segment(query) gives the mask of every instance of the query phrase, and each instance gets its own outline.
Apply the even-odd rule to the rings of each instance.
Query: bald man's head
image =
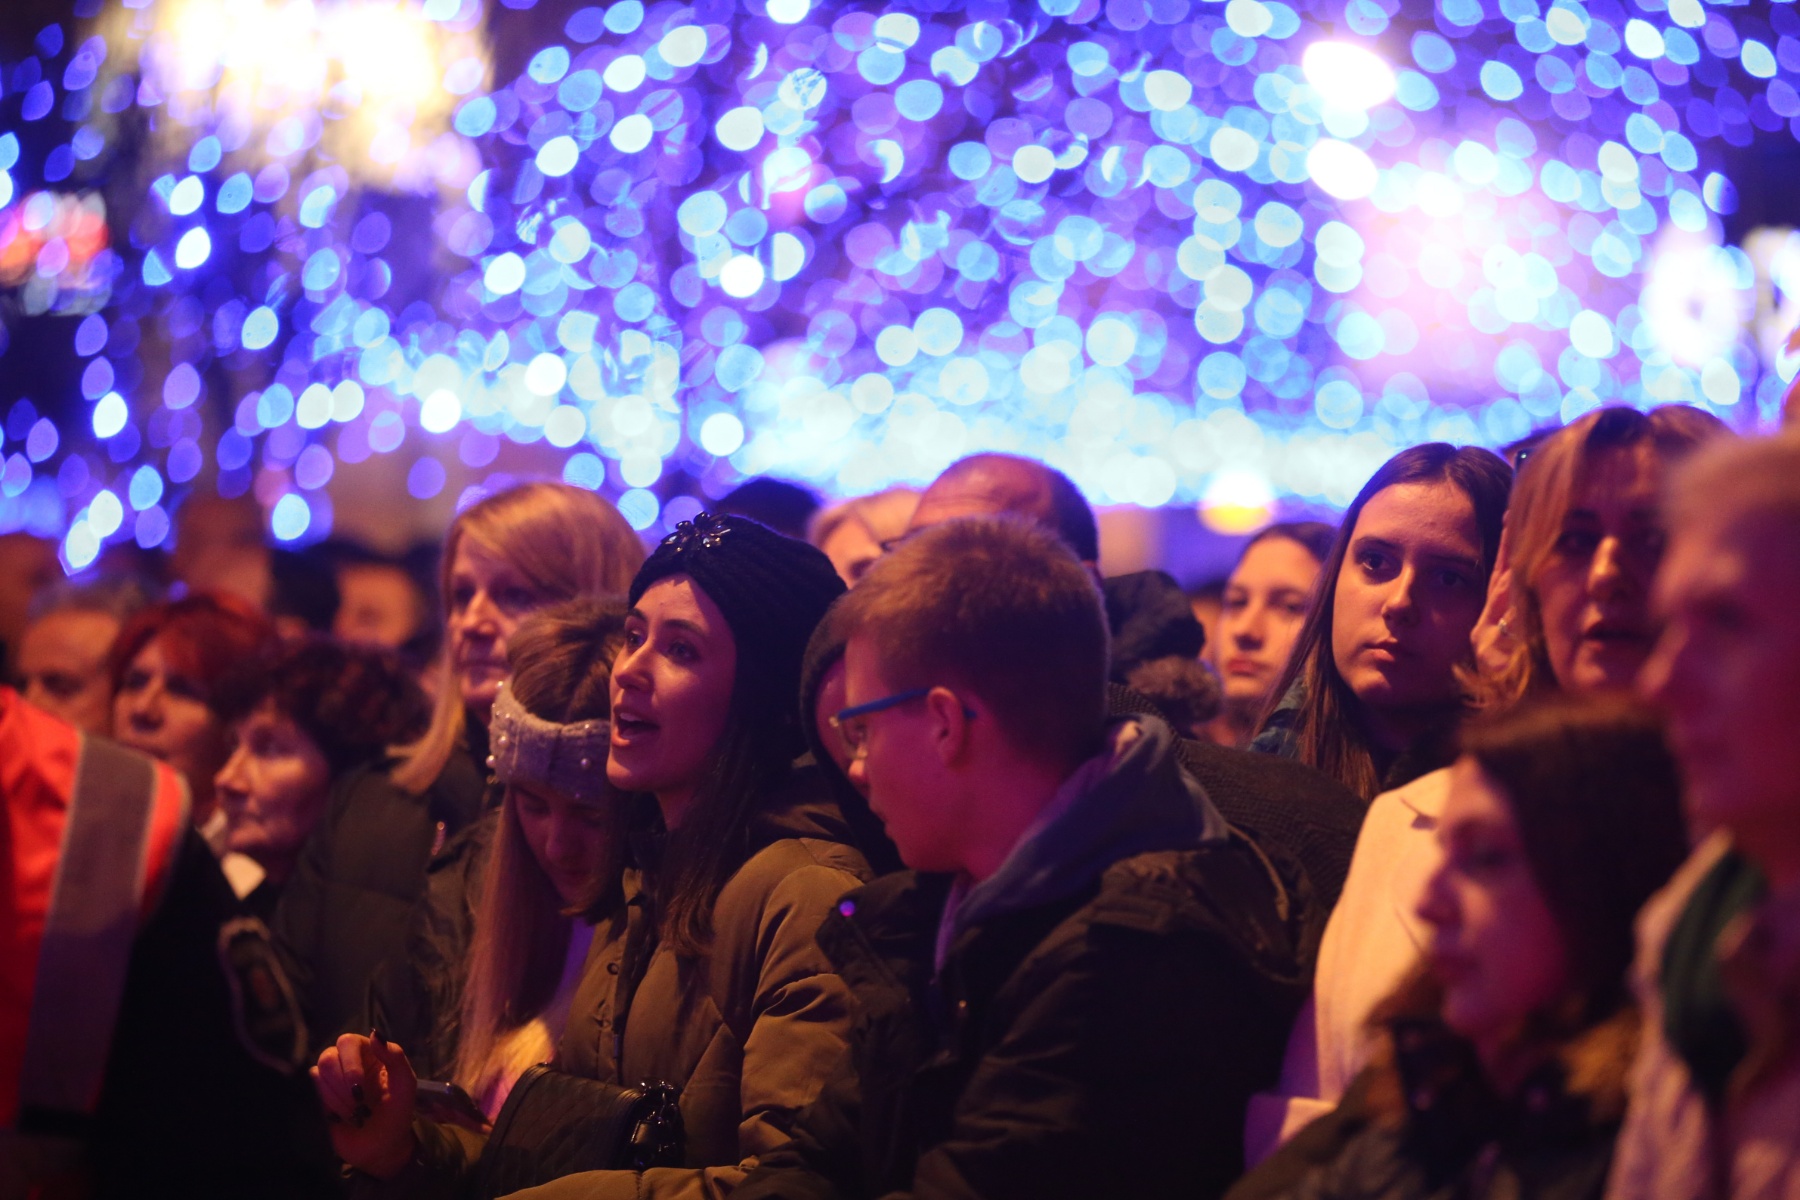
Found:
[[[1037,461],[1009,454],[987,453],[966,457],[947,468],[924,492],[908,528],[909,533],[958,517],[1010,514],[1026,518],[1058,536],[1082,561],[1093,565],[1099,560],[1098,533],[1094,515],[1084,496],[1065,475]]]

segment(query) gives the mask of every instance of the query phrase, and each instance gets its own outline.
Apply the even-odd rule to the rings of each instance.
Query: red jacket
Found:
[[[47,923],[57,896],[58,873],[70,828],[78,767],[89,739],[73,727],[28,704],[11,688],[0,687],[0,796],[5,802],[0,826],[0,994],[0,1128],[14,1126],[19,1115],[21,1081]],[[137,874],[135,923],[141,925],[151,915],[170,873],[188,823],[188,793],[179,775],[166,765],[155,762],[133,803],[148,809],[142,838],[132,847],[136,860],[121,852],[111,868]],[[96,1075],[88,1107],[98,1099]]]

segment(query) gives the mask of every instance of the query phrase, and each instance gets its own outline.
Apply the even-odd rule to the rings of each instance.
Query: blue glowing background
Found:
[[[1035,454],[1068,471],[1098,504],[1258,506],[1275,497],[1339,506],[1395,448],[1430,438],[1497,446],[1605,403],[1700,403],[1741,429],[1770,422],[1795,365],[1780,349],[1800,294],[1800,245],[1785,227],[1734,229],[1733,161],[1793,151],[1800,128],[1800,14],[1792,3],[1739,6],[1681,0],[1061,0],[875,4],[718,0],[546,10],[468,0],[236,0],[235,11],[296,31],[364,20],[301,67],[240,62],[230,32],[196,35],[220,0],[86,0],[0,75],[0,316],[15,343],[1,352],[0,526],[57,534],[77,570],[110,539],[163,544],[173,502],[197,482],[263,499],[277,538],[308,541],[329,532],[337,466],[393,454],[421,499],[492,465],[506,441],[536,447],[573,482],[607,491],[641,530],[669,525],[747,474],[776,473],[842,496],[929,478],[958,455],[989,447]],[[20,329],[64,340],[79,359],[66,388],[24,373]]]

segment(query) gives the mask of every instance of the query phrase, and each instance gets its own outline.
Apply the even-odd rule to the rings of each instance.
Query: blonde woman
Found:
[[[510,650],[511,675],[492,704],[492,760],[503,804],[469,832],[485,845],[466,900],[473,914],[473,944],[442,956],[438,994],[445,998],[433,1037],[414,1043],[379,1024],[385,1043],[404,1049],[414,1069],[447,1076],[474,1098],[491,1124],[515,1082],[533,1065],[549,1060],[567,1021],[577,982],[591,954],[616,963],[619,945],[610,920],[599,927],[576,913],[602,897],[619,897],[616,843],[621,797],[607,783],[611,668],[624,643],[625,606],[617,601],[577,600],[542,611],[522,624]],[[477,1132],[419,1121],[412,1100],[381,1106],[379,1119],[344,1082],[345,1067],[362,1063],[364,1039],[347,1034],[321,1055],[314,1077],[332,1121],[333,1143],[346,1162],[383,1167],[384,1159],[369,1148],[390,1142],[410,1153],[413,1137],[426,1140],[457,1169],[480,1156]]]
[[[395,749],[393,761],[339,780],[324,822],[312,837],[275,915],[275,931],[301,997],[314,1050],[327,1046],[362,1012],[370,980],[380,962],[403,945],[412,913],[426,886],[426,864],[448,838],[473,821],[492,801],[487,789],[488,725],[491,707],[507,672],[508,641],[528,614],[562,600],[623,594],[644,558],[643,546],[619,512],[597,494],[558,483],[529,483],[486,498],[458,515],[445,536],[442,573],[447,648],[432,722],[421,740]]]

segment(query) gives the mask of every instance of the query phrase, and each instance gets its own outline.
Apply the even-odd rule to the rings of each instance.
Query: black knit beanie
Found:
[[[742,516],[702,513],[662,540],[631,583],[628,600],[635,606],[649,587],[666,577],[688,574],[718,607],[731,630],[737,648],[738,698],[790,718],[797,712],[802,659],[810,636],[833,601],[847,589],[827,557],[812,545],[780,534]]]

